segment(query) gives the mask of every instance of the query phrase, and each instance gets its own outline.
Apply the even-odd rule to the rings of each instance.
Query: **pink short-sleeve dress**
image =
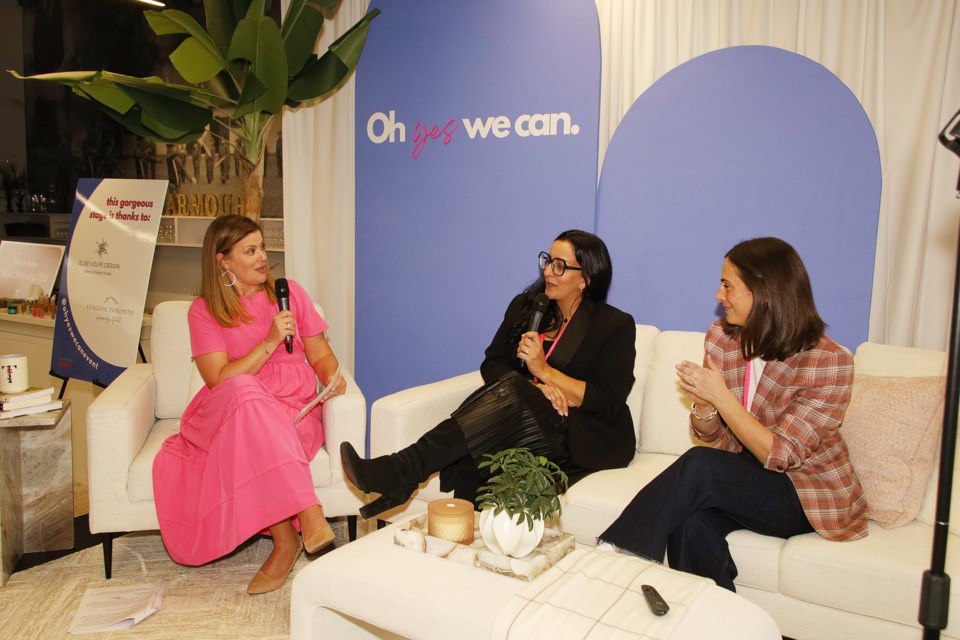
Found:
[[[290,355],[281,344],[257,374],[232,376],[211,389],[203,386],[182,414],[180,432],[167,438],[154,460],[153,471],[155,502],[163,541],[172,559],[181,564],[198,565],[222,557],[254,535],[318,502],[308,464],[324,443],[320,404],[294,425],[295,416],[317,393],[317,377],[306,359],[301,336],[314,336],[328,328],[301,286],[290,280],[290,306],[298,326]],[[261,346],[278,308],[262,290],[242,300],[253,322],[224,328],[211,317],[202,298],[194,301],[188,315],[193,356],[222,351],[233,361]]]

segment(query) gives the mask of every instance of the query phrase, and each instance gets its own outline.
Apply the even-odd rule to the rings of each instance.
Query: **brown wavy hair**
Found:
[[[240,301],[234,288],[225,286],[222,272],[216,257],[218,253],[228,255],[239,241],[254,232],[262,232],[261,227],[248,217],[232,214],[218,217],[212,222],[205,233],[202,251],[201,295],[211,316],[222,326],[232,327],[252,320]],[[275,281],[268,262],[266,282],[261,286],[272,302],[276,302]]]
[[[799,255],[789,243],[774,237],[763,237],[744,241],[734,246],[725,256],[738,269],[741,279],[753,295],[753,306],[744,326],[731,325],[722,319],[723,330],[729,336],[739,338],[742,354],[747,359],[759,357],[765,360],[783,360],[818,343],[823,336],[827,326],[816,310],[809,275]]]

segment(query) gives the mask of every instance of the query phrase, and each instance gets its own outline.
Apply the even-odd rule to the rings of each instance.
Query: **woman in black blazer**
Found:
[[[456,411],[412,445],[396,453],[364,461],[347,441],[340,446],[345,476],[362,491],[381,493],[381,497],[360,510],[365,519],[406,502],[418,485],[439,470],[442,489],[472,502],[483,479],[477,467],[483,455],[514,447],[525,447],[552,460],[574,479],[589,471],[626,466],[633,457],[635,442],[634,426],[626,400],[634,382],[635,322],[630,315],[605,303],[613,274],[607,247],[596,235],[572,229],[557,236],[548,253],[540,252],[540,278],[512,300],[480,366],[485,385]],[[510,399],[492,414],[483,398],[495,386]],[[528,331],[535,317],[542,317],[539,331]]]

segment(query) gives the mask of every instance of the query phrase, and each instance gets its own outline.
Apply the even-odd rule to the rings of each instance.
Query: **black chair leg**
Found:
[[[357,515],[351,515],[347,517],[348,529],[348,541],[352,542],[356,540],[357,536]]]
[[[112,532],[103,533],[102,541],[105,575],[105,579],[111,579],[112,573],[112,543],[114,536]]]

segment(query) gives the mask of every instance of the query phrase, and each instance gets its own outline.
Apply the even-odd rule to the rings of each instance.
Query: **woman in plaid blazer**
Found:
[[[733,590],[737,571],[725,539],[730,532],[741,528],[784,538],[813,531],[827,539],[841,541],[858,539],[867,535],[867,504],[839,431],[850,397],[853,374],[852,355],[825,335],[825,324],[816,311],[807,271],[795,249],[778,238],[759,238],[738,243],[725,257],[716,299],[724,306],[725,318],[713,324],[706,336],[703,364],[683,361],[677,367],[679,383],[692,399],[689,429],[705,446],[693,447],[639,492],[616,521],[601,535],[599,540],[629,552],[662,562],[666,552],[671,567],[714,579],[718,585]]]

